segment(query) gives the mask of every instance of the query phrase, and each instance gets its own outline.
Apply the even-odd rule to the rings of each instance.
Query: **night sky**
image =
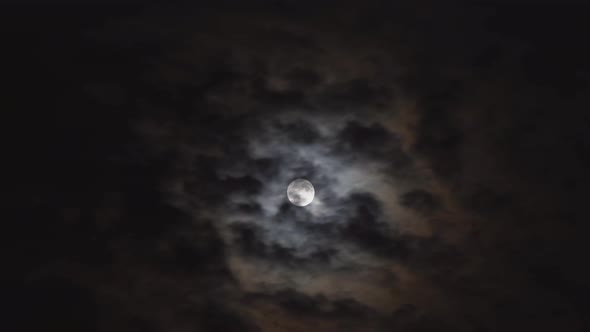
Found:
[[[3,147],[4,191],[8,198],[1,225],[3,256],[2,331],[273,332],[590,331],[590,214],[588,199],[590,159],[590,7],[522,4],[453,6],[420,1],[410,5],[392,5],[393,1],[218,1],[191,5],[60,5],[0,6]],[[303,208],[290,203],[285,192],[290,181],[305,178],[316,188],[313,202]]]

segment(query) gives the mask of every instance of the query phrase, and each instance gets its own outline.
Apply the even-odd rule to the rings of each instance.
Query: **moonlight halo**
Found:
[[[287,189],[287,196],[290,202],[297,206],[303,207],[309,205],[313,200],[315,193],[314,187],[310,181],[303,179],[296,179],[290,183]]]

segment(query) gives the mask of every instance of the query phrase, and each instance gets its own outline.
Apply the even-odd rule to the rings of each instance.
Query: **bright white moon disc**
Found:
[[[297,206],[305,206],[311,203],[315,195],[315,191],[312,183],[307,180],[303,179],[296,179],[290,183],[287,189],[287,195],[290,202]]]

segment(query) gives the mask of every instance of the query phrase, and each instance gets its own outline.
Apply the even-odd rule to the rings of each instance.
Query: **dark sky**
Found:
[[[5,331],[89,331],[204,332],[449,331],[590,331],[590,256],[588,195],[590,158],[590,79],[589,7],[544,4],[447,6],[421,1],[411,5],[391,5],[388,1],[324,2],[320,5],[304,1],[216,1],[209,4],[177,7],[158,5],[37,5],[0,7],[2,79],[4,189],[9,198],[2,221],[3,261]],[[296,178],[306,178],[315,185],[316,199],[304,208],[287,201],[286,186]]]

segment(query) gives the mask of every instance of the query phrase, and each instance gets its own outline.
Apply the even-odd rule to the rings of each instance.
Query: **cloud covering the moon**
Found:
[[[403,130],[394,125],[411,99],[399,94],[402,69],[390,60],[385,60],[381,49],[369,44],[357,53],[335,35],[313,36],[304,31],[313,27],[274,23],[265,23],[260,26],[253,25],[248,33],[263,35],[239,53],[222,49],[224,72],[213,85],[207,85],[201,97],[191,97],[202,106],[200,115],[181,122],[170,122],[170,128],[147,121],[138,128],[147,142],[155,142],[179,156],[176,170],[163,185],[168,188],[170,202],[198,219],[211,219],[225,245],[226,263],[242,294],[273,294],[289,291],[309,297],[323,296],[327,302],[352,301],[384,320],[386,315],[408,303],[433,303],[426,298],[439,296],[431,278],[455,275],[447,267],[463,268],[472,261],[456,248],[464,230],[439,232],[441,222],[455,209],[445,205],[444,191],[433,177],[431,171],[412,156],[410,146],[404,143]],[[293,206],[285,198],[285,184],[298,177],[306,177],[319,189],[313,203],[303,210]],[[270,49],[292,34],[304,45],[293,52],[273,54]],[[318,51],[307,46],[324,44],[329,41],[331,48]],[[216,40],[226,47],[235,36],[229,35],[227,41]],[[214,135],[221,130],[232,132],[229,136]],[[156,71],[154,80],[164,79],[161,72]],[[346,56],[333,59],[347,49]],[[270,24],[274,27],[267,31],[264,24]],[[429,276],[421,271],[427,266]]]
[[[54,118],[21,119],[31,131],[47,134],[46,140],[22,141],[32,152],[27,167],[28,180],[16,194],[31,199],[21,210],[23,223],[14,222],[15,233],[27,235],[27,241],[9,244],[32,261],[9,272],[28,276],[8,297],[19,308],[29,308],[18,292],[33,292],[39,300],[31,309],[54,297],[53,288],[62,290],[65,305],[80,300],[79,316],[96,311],[107,317],[92,325],[98,330],[189,331],[462,331],[581,330],[587,322],[582,309],[588,302],[590,273],[578,255],[587,249],[586,172],[590,160],[582,153],[588,145],[587,117],[577,110],[587,107],[577,92],[588,89],[572,83],[580,69],[549,71],[555,45],[571,54],[584,54],[561,38],[538,41],[510,15],[501,16],[519,28],[508,32],[493,11],[472,9],[469,15],[443,8],[436,10],[387,6],[311,10],[303,5],[283,4],[293,10],[258,10],[259,2],[234,11],[214,6],[185,12],[150,10],[111,20],[82,34],[67,35],[82,46],[55,54],[50,42],[34,52],[48,57],[45,62],[71,69],[59,82],[62,86],[45,97],[65,112]],[[313,203],[304,208],[293,206],[285,196],[286,185],[295,178],[306,178],[317,188]],[[556,110],[572,111],[561,127],[555,125]],[[27,110],[33,101],[24,94],[16,95]],[[42,77],[34,83],[49,88],[54,81]],[[545,27],[544,20],[531,15],[533,27]],[[44,319],[59,317],[59,304]],[[80,125],[71,128],[64,119],[75,119]],[[29,87],[31,82],[21,80],[14,83]],[[574,63],[587,63],[581,55]]]
[[[315,190],[312,184],[308,180],[302,179],[296,179],[289,184],[287,188],[287,198],[294,204],[298,206],[306,206],[310,204],[313,200],[315,194]]]

